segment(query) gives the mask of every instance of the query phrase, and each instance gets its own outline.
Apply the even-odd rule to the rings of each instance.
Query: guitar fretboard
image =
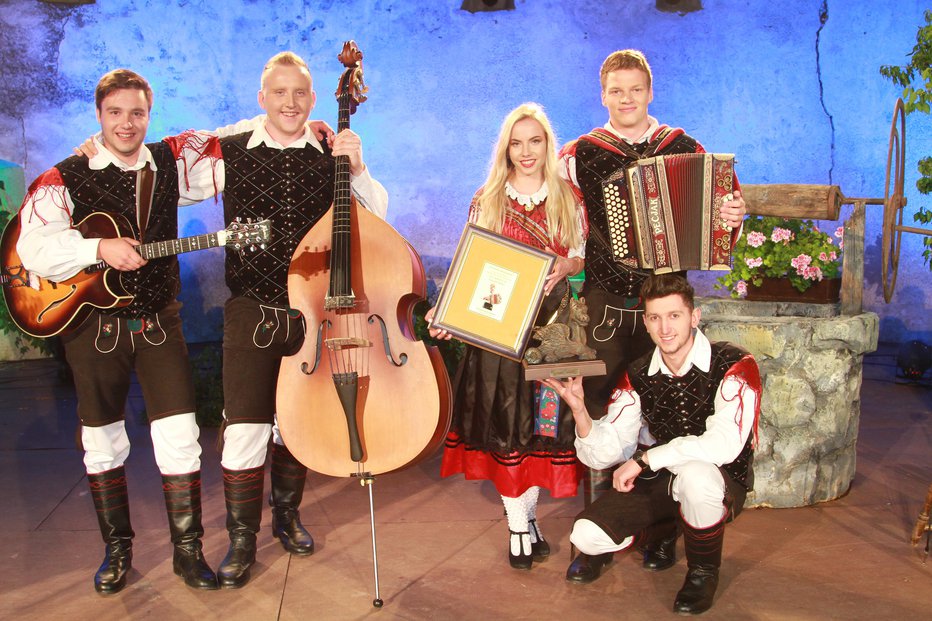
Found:
[[[217,233],[210,233],[184,238],[144,244],[140,245],[137,249],[143,258],[147,259],[158,258],[204,249],[220,246]]]

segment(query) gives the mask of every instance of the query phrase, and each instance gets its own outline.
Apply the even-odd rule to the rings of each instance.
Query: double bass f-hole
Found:
[[[324,326],[330,322],[322,322],[318,327],[316,341],[315,353],[313,361],[313,366],[309,367],[309,363],[305,362],[301,363],[300,368],[301,372],[306,375],[310,375],[314,373],[319,365],[321,358],[321,349],[322,337],[324,330]]]
[[[391,345],[385,322],[379,315],[371,315],[368,320],[371,325],[376,321],[378,321],[382,337],[384,352],[388,360],[394,365],[398,367],[404,365],[407,361],[408,357],[406,353],[402,352],[399,357],[400,361],[396,361],[391,350]]]

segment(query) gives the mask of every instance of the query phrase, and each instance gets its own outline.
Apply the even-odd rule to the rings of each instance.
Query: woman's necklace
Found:
[[[506,181],[505,186],[506,195],[520,204],[528,212],[533,211],[534,208],[546,200],[548,193],[548,188],[546,180],[537,191],[530,195],[521,193],[512,186],[510,181]]]

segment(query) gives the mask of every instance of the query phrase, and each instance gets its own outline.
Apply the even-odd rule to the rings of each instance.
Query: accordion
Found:
[[[686,270],[729,270],[731,262],[731,227],[726,225],[720,214],[721,204],[731,199],[734,179],[734,155],[701,153],[658,156],[639,160],[628,168],[609,177],[602,185],[611,249],[615,261],[633,268],[652,270],[656,273]]]

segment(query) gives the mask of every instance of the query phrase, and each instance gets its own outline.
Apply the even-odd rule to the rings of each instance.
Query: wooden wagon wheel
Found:
[[[889,139],[886,169],[882,238],[882,280],[885,302],[889,303],[892,297],[896,282],[901,244],[903,209],[906,203],[904,195],[905,131],[905,116],[903,99],[899,98],[895,104]]]

